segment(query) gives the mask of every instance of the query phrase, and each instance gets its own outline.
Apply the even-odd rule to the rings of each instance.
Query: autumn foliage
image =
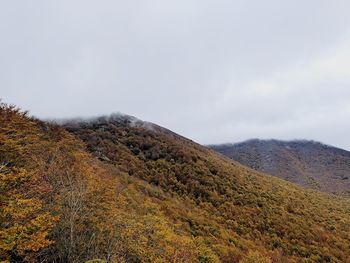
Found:
[[[56,218],[49,211],[45,210],[42,197],[50,192],[50,188],[38,170],[35,169],[33,156],[38,140],[36,136],[38,131],[34,122],[26,117],[26,113],[21,112],[13,106],[1,105],[0,120],[0,202],[1,206],[0,211],[0,257],[4,260],[14,260],[17,258],[22,258],[29,261],[33,261],[36,253],[52,244],[54,242],[48,238],[49,233],[53,228]]]
[[[0,261],[16,262],[206,262],[348,262],[350,246],[350,207],[349,200],[305,190],[289,183],[257,173],[230,161],[201,146],[158,126],[136,121],[128,117],[104,118],[91,121],[73,122],[60,126],[31,118],[25,113],[12,106],[0,104]]]

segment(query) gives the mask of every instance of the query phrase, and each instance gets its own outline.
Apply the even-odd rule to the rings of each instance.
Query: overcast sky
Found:
[[[249,138],[312,139],[350,150],[350,1],[308,0],[231,0],[227,1],[213,0],[193,0],[87,1],[35,1],[0,1],[0,96],[4,102],[13,103],[40,118],[88,116],[121,112],[161,125],[203,144],[241,141]]]

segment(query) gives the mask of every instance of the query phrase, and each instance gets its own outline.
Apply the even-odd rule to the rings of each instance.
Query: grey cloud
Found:
[[[164,126],[202,143],[234,142],[252,137],[289,139],[300,138],[313,139],[350,149],[350,144],[345,131],[349,130],[350,74],[346,71],[350,66],[350,19],[348,12],[350,5],[349,1],[280,1],[276,0],[260,1],[226,1],[192,0],[166,1],[162,0],[142,1],[32,1],[28,2],[4,1],[0,3],[0,96],[4,101],[14,103],[40,117],[59,117],[92,116],[114,112],[123,112]]]

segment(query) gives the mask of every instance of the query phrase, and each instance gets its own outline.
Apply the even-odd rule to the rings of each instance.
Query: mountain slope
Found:
[[[350,246],[350,205],[349,200],[303,189],[280,179],[264,175],[242,166],[206,148],[156,125],[119,115],[86,121],[65,123],[62,127],[31,118],[14,107],[0,105],[0,260],[7,262],[83,262],[100,259],[104,262],[331,262],[348,262]]]
[[[170,211],[178,211],[178,215],[190,219],[192,214],[205,214],[191,202],[184,202],[141,180],[131,177],[112,166],[102,163],[85,151],[84,143],[58,126],[28,117],[26,113],[12,106],[0,103],[0,262],[83,262],[94,259],[103,259],[109,262],[198,262],[199,257],[218,263],[218,257],[201,238],[192,238],[188,230],[187,223],[176,222],[162,211],[160,207],[166,207]]]
[[[254,169],[260,171],[277,176],[281,178],[297,184],[322,191],[332,193],[337,193],[350,194],[350,152],[316,142],[310,141],[290,141],[290,142],[274,140],[250,140],[245,142],[236,144],[212,145],[211,148],[234,160]]]
[[[176,220],[188,222],[192,236],[203,236],[221,259],[232,257],[226,262],[234,262],[236,250],[243,251],[253,243],[262,254],[268,255],[276,262],[298,262],[302,259],[308,259],[314,262],[340,262],[349,259],[350,228],[346,223],[350,218],[350,200],[343,199],[305,190],[287,182],[255,172],[225,158],[206,148],[149,123],[135,122],[119,116],[119,118],[101,118],[90,122],[66,123],[64,127],[84,141],[89,151],[101,160],[114,166],[133,177],[137,177],[179,198],[192,201],[204,212],[202,216],[195,215],[189,220],[175,216]],[[230,253],[228,247],[234,248]]]

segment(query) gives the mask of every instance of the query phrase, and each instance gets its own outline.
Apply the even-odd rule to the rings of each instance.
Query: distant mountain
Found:
[[[263,140],[253,139],[245,142],[234,144],[212,145],[210,147],[220,153],[244,165],[252,168],[281,178],[300,185],[326,192],[350,194],[350,152],[314,141],[300,140],[290,141],[268,140]]]

